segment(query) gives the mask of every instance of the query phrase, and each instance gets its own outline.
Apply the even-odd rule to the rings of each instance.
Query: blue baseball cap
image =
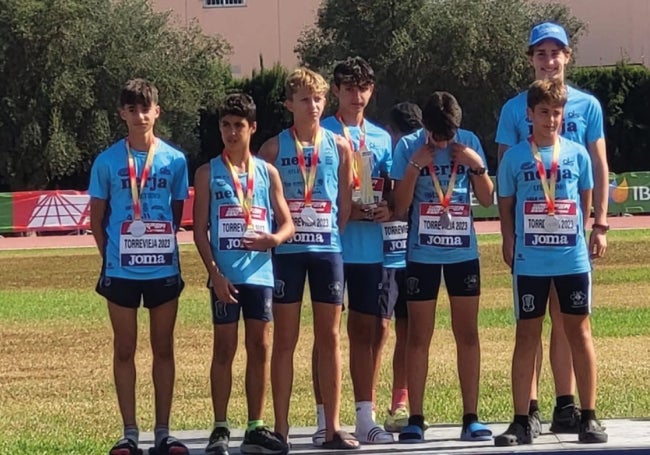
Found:
[[[552,39],[559,42],[564,46],[569,46],[569,41],[568,36],[564,28],[558,24],[550,22],[545,22],[535,26],[531,31],[529,46],[534,46],[547,39]]]

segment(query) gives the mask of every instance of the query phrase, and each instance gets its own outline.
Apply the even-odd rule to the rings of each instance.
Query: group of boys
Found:
[[[317,422],[313,445],[331,450],[394,442],[393,431],[404,444],[425,441],[424,398],[438,293],[443,276],[450,302],[463,409],[461,440],[492,441],[492,431],[478,419],[480,356],[478,326],[480,263],[471,209],[472,193],[483,207],[492,204],[494,190],[480,141],[472,132],[460,128],[463,113],[453,94],[433,92],[421,112],[416,105],[401,102],[389,113],[388,132],[364,117],[374,89],[375,75],[367,61],[355,56],[334,67],[332,91],[338,102],[337,114],[321,120],[330,86],[321,75],[302,67],[289,74],[285,85],[286,107],[293,115],[293,125],[267,141],[255,156],[249,146],[256,129],[256,105],[247,94],[228,95],[219,111],[219,129],[225,146],[223,153],[195,171],[194,241],[208,273],[214,334],[210,380],[215,423],[205,452],[227,455],[230,436],[227,415],[241,312],[245,323],[247,425],[241,453],[288,454],[289,410],[305,280],[309,280],[314,324],[312,370]],[[543,23],[532,29],[529,53],[538,80],[504,106],[497,133],[500,155],[497,181],[505,263],[512,268],[517,327],[512,376],[515,417],[506,432],[493,438],[496,446],[526,444],[541,433],[537,395],[537,369],[541,359],[541,328],[549,296],[553,327],[551,358],[556,382],[557,402],[550,431],[578,433],[580,442],[606,442],[607,435],[595,415],[595,361],[589,318],[591,307],[591,258],[603,256],[606,245],[606,165],[600,107],[594,98],[564,84],[564,69],[571,52],[565,30],[557,24]],[[173,336],[179,296],[183,288],[175,236],[188,192],[185,156],[155,136],[152,130],[160,112],[156,87],[143,79],[130,80],[121,93],[120,114],[128,126],[128,136],[100,154],[93,166],[90,186],[92,231],[104,262],[96,290],[107,299],[114,336],[114,378],[125,431],[109,455],[141,454],[135,411],[135,352],[139,301],[150,311],[155,403],[154,454],[189,454],[187,447],[168,433],[174,376]],[[339,332],[345,288],[348,298],[349,361],[356,412],[354,436],[340,428],[341,364]],[[396,317],[392,401],[383,429],[375,421],[375,394],[382,352],[393,313]],[[269,357],[275,422],[273,431],[263,421]],[[584,234],[590,210],[595,177],[595,220],[588,243]],[[574,404],[574,364],[582,410]],[[275,327],[270,348],[270,321]]]

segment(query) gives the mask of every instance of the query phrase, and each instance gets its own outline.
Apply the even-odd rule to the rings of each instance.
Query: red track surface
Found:
[[[53,248],[90,247],[94,246],[94,241],[92,235],[49,235],[47,236],[11,237],[4,237],[0,238],[0,250],[32,249]],[[650,215],[637,215],[633,216],[611,217],[607,220],[613,229],[650,229]],[[499,233],[499,221],[478,221],[475,224],[477,233]],[[192,243],[192,231],[178,233],[178,239],[179,243]]]

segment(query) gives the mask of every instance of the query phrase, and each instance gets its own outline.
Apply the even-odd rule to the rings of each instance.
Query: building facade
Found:
[[[260,67],[260,55],[267,68],[278,62],[289,69],[298,63],[294,50],[301,31],[314,25],[321,0],[152,0],[155,9],[159,11],[171,11],[175,20],[184,25],[196,19],[206,34],[220,34],[232,45],[233,53],[230,59],[233,75],[237,77],[249,76],[252,70]],[[644,54],[650,49],[650,0],[540,0],[546,2],[558,2],[569,6],[572,14],[588,25],[588,31],[581,36],[576,56],[576,64],[580,66],[611,65],[625,58],[631,63],[649,64]]]

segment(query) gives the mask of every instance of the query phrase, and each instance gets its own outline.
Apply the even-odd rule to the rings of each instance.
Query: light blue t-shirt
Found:
[[[567,103],[564,109],[564,116],[561,136],[587,147],[592,142],[604,137],[602,107],[594,96],[567,85]],[[507,101],[502,108],[498,125],[495,142],[511,147],[527,139],[532,133],[532,124],[527,115],[527,91],[524,91]]]
[[[322,139],[319,154],[319,161],[316,172],[316,180],[313,191],[313,207],[316,211],[316,222],[308,226],[300,215],[304,206],[305,187],[304,180],[298,162],[294,139],[290,130],[283,130],[278,137],[278,153],[275,165],[279,172],[283,185],[284,191],[295,227],[295,233],[293,237],[275,249],[276,254],[298,253],[305,252],[331,252],[338,253],[342,252],[338,223],[338,190],[339,168],[340,159],[334,133],[322,128]],[[311,164],[313,146],[304,146],[304,153],[308,174]]]
[[[498,172],[497,184],[499,197],[515,197],[515,243],[513,272],[517,275],[544,276],[556,276],[589,272],[591,268],[583,226],[583,215],[580,202],[580,192],[593,188],[593,181],[590,157],[585,147],[572,141],[561,138],[558,174],[556,189],[556,218],[560,225],[550,230],[545,228],[546,208],[545,198],[536,164],[528,141],[524,141],[509,149],[503,156]],[[549,179],[553,150],[553,146],[540,148],[540,154]]]
[[[368,221],[355,221],[349,221],[342,236],[343,254],[344,263],[356,263],[361,264],[382,263],[384,259],[383,241],[381,224]],[[381,176],[388,176],[392,162],[392,144],[390,135],[383,129],[365,119],[364,121],[366,148],[372,153],[373,163],[373,169],[372,176],[377,187],[375,200],[383,199],[379,195],[383,190],[383,181],[376,181]],[[343,126],[333,115],[320,122],[322,126],[335,133],[344,136]],[[360,127],[352,126],[348,128],[356,151],[359,146],[359,141],[362,131]]]
[[[471,182],[465,166],[459,164],[451,200],[450,208],[452,215],[452,225],[445,229],[439,224],[440,212],[439,199],[428,168],[423,168],[417,180],[413,197],[408,249],[408,261],[431,264],[451,264],[477,259],[479,255],[471,210]],[[412,155],[426,143],[426,131],[422,129],[400,139],[395,150],[391,175],[394,180],[402,180]],[[451,157],[451,146],[443,150],[436,150],[433,167],[445,195],[453,167]],[[478,137],[470,131],[459,129],[454,140],[475,150],[486,163],[485,156]]]
[[[242,238],[246,228],[245,221],[230,172],[222,157],[218,156],[210,161],[210,237],[213,256],[222,273],[234,284],[245,284],[265,286],[274,286],[274,281],[271,251],[250,251],[243,246]],[[269,196],[270,180],[266,162],[251,156],[254,161],[254,180],[252,220],[255,231],[271,232],[271,215],[272,209]],[[239,177],[244,194],[246,194],[248,173],[241,173]]]
[[[181,201],[188,198],[188,184],[186,155],[158,138],[152,166],[144,189],[141,196],[142,219],[148,223],[147,230],[143,236],[137,237],[129,233],[129,223],[134,217],[125,139],[117,142],[98,155],[92,167],[88,192],[92,198],[107,200],[107,209],[103,223],[106,236],[104,251],[103,273],[109,277],[143,280],[169,277],[179,273],[179,261],[175,235],[178,226],[173,226],[172,201]],[[147,155],[146,151],[132,150],[134,156],[138,186]]]

